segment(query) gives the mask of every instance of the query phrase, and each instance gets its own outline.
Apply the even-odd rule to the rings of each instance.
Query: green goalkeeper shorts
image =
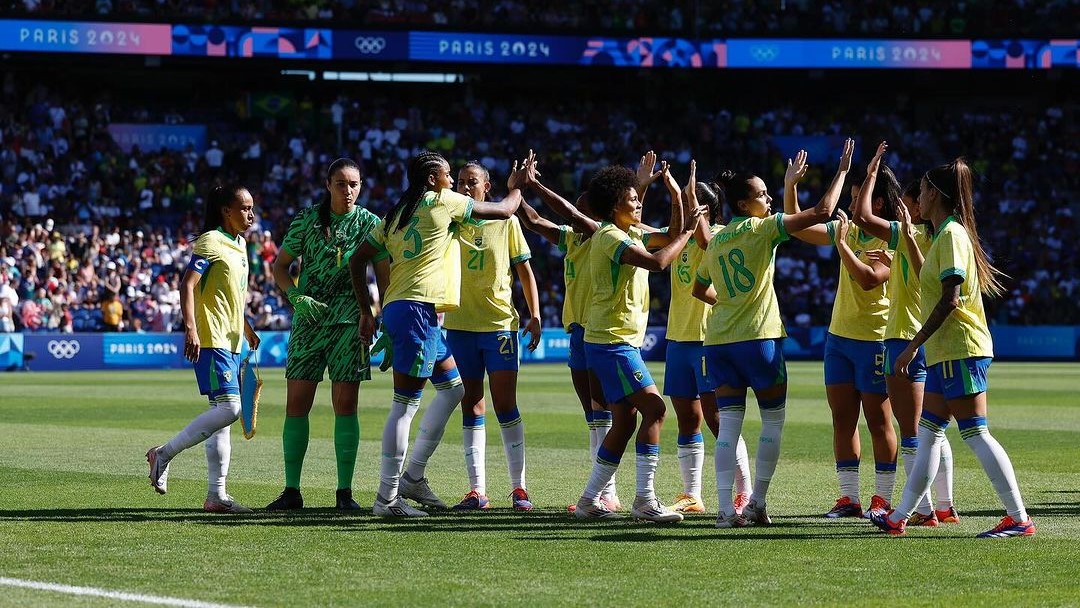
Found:
[[[318,382],[323,380],[324,370],[329,369],[329,377],[332,382],[361,382],[371,379],[369,355],[369,347],[360,342],[357,323],[349,323],[314,327],[305,325],[298,329],[294,328],[289,338],[285,379]]]

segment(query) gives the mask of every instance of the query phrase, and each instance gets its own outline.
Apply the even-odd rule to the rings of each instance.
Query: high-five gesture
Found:
[[[648,188],[662,173],[662,169],[658,171],[653,171],[657,161],[657,156],[655,152],[651,150],[641,157],[636,173],[636,189],[640,199]]]
[[[847,138],[845,141],[843,151],[839,162],[838,171],[845,173],[850,171],[852,163],[852,158],[854,150],[854,142],[852,138]]]
[[[867,171],[868,175],[871,174],[876,175],[884,154],[888,148],[887,142],[881,141],[878,146],[875,154],[868,164]]]
[[[808,168],[807,161],[807,152],[804,150],[799,150],[793,159],[789,158],[785,175],[785,186],[791,186],[799,182],[806,174]]]
[[[526,175],[530,171],[535,172],[536,157],[533,150],[530,149],[526,158],[520,161],[515,161],[507,181],[507,186],[508,190],[520,189],[525,187],[529,182]]]

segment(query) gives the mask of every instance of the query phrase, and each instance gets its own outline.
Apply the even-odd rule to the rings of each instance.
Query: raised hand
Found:
[[[867,259],[871,262],[876,262],[890,268],[893,260],[893,254],[887,250],[876,249],[867,251],[866,254]]]
[[[804,177],[808,169],[807,161],[808,153],[804,150],[799,150],[793,159],[788,158],[788,163],[785,175],[785,185],[790,186],[796,184]]]
[[[915,233],[915,228],[909,211],[906,205],[901,202],[900,204],[896,206],[896,212],[901,224],[901,228],[910,236],[914,237]]]
[[[673,199],[679,194],[680,188],[677,182],[671,173],[669,164],[664,160],[661,164],[661,175],[667,188],[672,195]]]
[[[838,172],[846,172],[850,171],[852,163],[852,158],[854,150],[854,142],[852,138],[847,138],[845,141],[843,151],[839,163]]]
[[[841,210],[837,210],[836,244],[838,244],[846,241],[849,231],[848,216]]]
[[[691,159],[690,164],[690,172],[687,184],[683,189],[683,196],[684,200],[691,208],[697,205],[696,188],[697,179],[696,178],[696,160]]]
[[[878,146],[875,154],[868,164],[867,171],[868,174],[876,174],[880,166],[881,161],[885,152],[887,151],[888,146],[886,142],[882,141]]]
[[[652,172],[657,162],[657,156],[655,152],[651,150],[641,157],[638,168],[636,172],[636,182],[639,195],[661,175],[662,171]]]
[[[511,173],[507,181],[507,186],[508,190],[520,189],[528,184],[534,183],[536,175],[535,170],[536,157],[534,151],[530,149],[525,159],[514,162]],[[529,171],[532,170],[532,181],[529,180]]]

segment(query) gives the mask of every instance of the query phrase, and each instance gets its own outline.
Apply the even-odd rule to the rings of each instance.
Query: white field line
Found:
[[[0,577],[0,586],[5,586],[69,594],[78,596],[99,597],[108,599],[187,608],[241,608],[237,606],[179,598],[149,595],[104,589],[25,580],[5,577]]]

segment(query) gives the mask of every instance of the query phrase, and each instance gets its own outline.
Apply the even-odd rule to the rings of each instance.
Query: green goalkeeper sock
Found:
[[[357,456],[359,440],[359,423],[357,413],[347,415],[339,415],[335,417],[335,448],[337,461],[338,489],[347,489],[351,488]]]
[[[282,440],[285,469],[285,487],[299,489],[302,468],[309,440],[309,419],[307,415],[294,417],[286,416],[282,434]]]

